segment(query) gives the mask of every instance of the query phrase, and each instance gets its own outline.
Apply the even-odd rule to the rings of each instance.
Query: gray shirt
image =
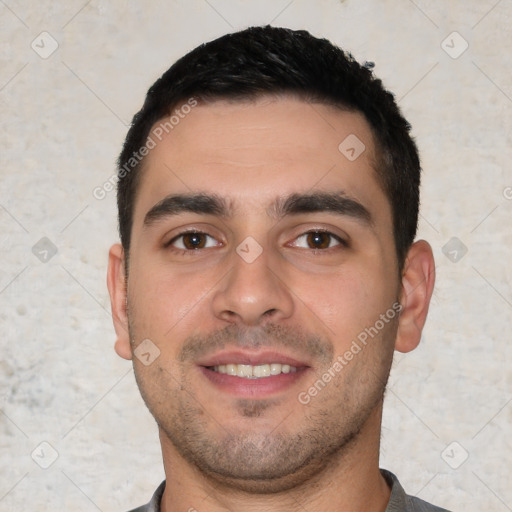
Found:
[[[403,488],[394,474],[381,468],[381,473],[388,483],[391,489],[391,495],[385,512],[450,512],[445,509],[434,506],[420,499],[406,494]],[[160,504],[165,488],[165,480],[156,490],[150,502],[146,505],[136,508],[130,512],[160,512]]]

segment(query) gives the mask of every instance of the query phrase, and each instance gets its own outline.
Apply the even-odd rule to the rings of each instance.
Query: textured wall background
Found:
[[[0,511],[31,510],[123,511],[147,500],[163,476],[156,426],[139,397],[130,364],[118,358],[113,351],[114,336],[105,279],[108,247],[117,239],[113,190],[101,201],[92,192],[114,173],[114,162],[132,116],[140,107],[148,86],[175,60],[196,45],[234,29],[266,23],[310,30],[313,34],[329,38],[363,60],[375,61],[375,71],[394,92],[412,127],[422,153],[424,173],[420,236],[432,242],[437,262],[438,282],[423,342],[413,354],[397,354],[387,396],[382,439],[382,466],[397,473],[408,492],[458,511],[512,511],[512,309],[511,268],[512,228],[512,2],[508,0],[451,1],[435,0],[274,0],[254,1],[208,0],[139,2],[126,0],[75,0],[67,2],[1,0],[0,5],[0,99],[2,134],[0,141],[0,218],[1,240],[0,291]]]

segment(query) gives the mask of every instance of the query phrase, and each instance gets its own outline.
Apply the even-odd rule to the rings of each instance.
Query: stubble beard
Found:
[[[249,429],[229,429],[222,425],[222,417],[214,418],[195,396],[184,365],[173,375],[156,360],[150,374],[146,371],[135,371],[137,383],[145,403],[158,424],[163,445],[170,443],[183,459],[216,484],[244,492],[269,494],[288,490],[315,479],[323,472],[342,462],[355,445],[370,417],[377,414],[379,427],[383,399],[392,359],[392,351],[380,357],[369,367],[365,367],[364,357],[354,359],[338,376],[339,381],[333,381],[303,410],[303,421],[290,427],[285,418],[272,428],[257,429],[258,419],[279,406],[273,399],[260,400],[240,399],[235,401],[235,413],[241,418],[254,418]],[[396,326],[389,324],[378,339],[374,339],[371,343],[389,343],[388,337],[396,335]],[[329,363],[324,362],[318,377],[332,364],[332,352]],[[325,346],[331,342],[324,341]]]

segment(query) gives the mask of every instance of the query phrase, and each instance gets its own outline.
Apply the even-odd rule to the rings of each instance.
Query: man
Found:
[[[420,167],[416,146],[393,98],[373,76],[369,65],[362,66],[327,40],[316,39],[306,32],[268,27],[255,27],[203,44],[175,63],[150,89],[142,110],[135,116],[119,159],[118,205],[121,243],[110,248],[108,282],[117,337],[116,352],[133,363],[136,379],[145,402],[158,423],[166,478],[149,503],[138,511],[388,511],[438,511],[443,510],[406,495],[395,476],[378,467],[383,398],[394,350],[407,352],[418,346],[434,284],[434,265],[431,247],[424,241],[414,241],[418,214]]]

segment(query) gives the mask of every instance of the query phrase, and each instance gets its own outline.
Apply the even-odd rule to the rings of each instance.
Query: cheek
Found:
[[[327,330],[327,334],[340,345],[339,351],[348,343],[367,327],[374,325],[381,315],[391,308],[396,296],[393,290],[394,284],[383,276],[381,269],[370,274],[367,267],[350,266],[328,275],[297,275],[293,278],[294,283],[290,287],[303,302],[306,307],[306,314],[310,314],[313,320],[323,323]]]
[[[179,333],[185,332],[189,334],[198,327],[197,316],[203,314],[207,305],[209,294],[219,277],[211,276],[207,273],[196,273],[170,272],[168,268],[151,265],[149,268],[142,269],[134,267],[129,284],[129,301],[134,330],[138,338],[147,338],[158,340],[168,340],[174,337],[183,338]]]

